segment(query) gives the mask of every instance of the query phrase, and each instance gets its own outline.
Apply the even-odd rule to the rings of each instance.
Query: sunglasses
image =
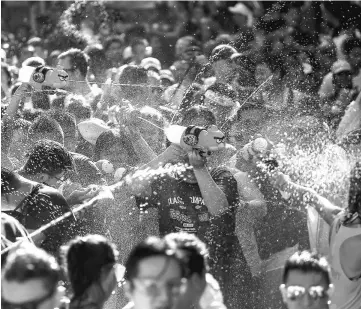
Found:
[[[14,303],[6,301],[2,296],[1,300],[1,308],[4,309],[36,309],[43,303],[49,299],[54,295],[55,289],[51,289],[50,292],[43,297],[39,299],[27,302],[19,303]]]
[[[288,286],[286,287],[283,283],[280,288],[281,288],[282,294],[286,296],[289,300],[294,301],[300,301],[306,294],[307,293],[312,299],[316,301],[324,298],[329,295],[330,289],[331,288],[327,289],[321,286],[313,286],[307,289],[305,287],[299,286]]]

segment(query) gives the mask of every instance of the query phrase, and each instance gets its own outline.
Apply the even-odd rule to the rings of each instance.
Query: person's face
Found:
[[[113,28],[114,32],[117,34],[122,34],[126,29],[126,24],[121,21],[118,21],[114,23]]]
[[[36,309],[51,309],[59,307],[60,303],[60,298],[58,295],[57,290],[53,291],[49,290],[49,286],[41,279],[35,279],[27,280],[23,282],[9,281],[2,279],[2,308],[4,309],[11,308],[15,306],[20,309],[22,305],[24,306],[34,304]]]
[[[61,66],[64,71],[68,73],[69,77],[66,86],[63,88],[67,89],[71,89],[71,85],[74,83],[72,81],[76,80],[80,80],[80,73],[78,69],[74,69],[74,68],[72,65],[69,57],[66,57],[58,60],[58,65]]]
[[[330,49],[320,52],[319,51],[318,59],[320,63],[321,67],[325,69],[325,71],[330,71],[333,63],[337,60],[336,51],[330,48]]]
[[[348,56],[348,61],[350,62],[351,66],[356,67],[354,68],[360,69],[361,67],[361,47],[357,47],[352,49]]]
[[[203,275],[202,275],[195,273],[191,276],[191,277],[187,279],[187,283],[185,292],[181,294],[177,305],[176,308],[183,308],[186,307],[181,305],[181,304],[185,302],[187,303],[191,302],[192,306],[199,304],[200,299],[205,290],[207,284],[204,273]]]
[[[119,42],[113,42],[109,47],[106,52],[106,55],[107,59],[111,60],[116,59],[118,60],[121,59],[123,52],[123,47],[121,43]]]
[[[352,87],[352,75],[350,71],[345,71],[334,75],[334,83],[340,87],[343,88],[347,88]]]
[[[293,287],[297,286],[305,288],[308,292],[311,287],[321,286],[326,292],[328,290],[328,286],[326,280],[322,274],[317,272],[304,272],[297,270],[291,270],[288,275],[287,281],[285,285],[286,288]],[[313,298],[310,294],[306,292],[305,294],[294,299],[293,297],[288,297],[287,292],[282,294],[283,300],[289,309],[325,309],[329,308],[329,297],[327,293],[322,297]],[[289,291],[292,289],[290,288]]]
[[[272,75],[272,72],[269,67],[265,64],[260,64],[256,66],[256,68],[255,77],[258,85],[262,84],[263,82],[267,80],[268,77]]]
[[[242,112],[239,120],[232,125],[230,132],[230,140],[231,144],[235,146],[238,150],[242,146],[249,142],[249,140],[259,132],[262,126],[264,117],[264,111],[257,109],[251,110],[246,110]]]
[[[62,172],[57,174],[52,175],[43,173],[40,176],[40,182],[44,183],[49,186],[57,189],[58,188],[64,183],[66,179],[65,175],[65,171]]]
[[[213,69],[217,77],[218,76],[225,76],[223,77],[228,78],[230,77],[234,74],[235,68],[231,61],[227,60],[218,60],[212,64]]]
[[[145,44],[139,44],[135,46],[134,47],[132,51],[136,59],[141,60],[145,58],[146,54],[146,48]]]
[[[124,268],[123,266],[116,263],[117,264],[113,264],[107,265],[102,268],[101,281],[101,285],[103,290],[105,294],[105,299],[108,299],[116,288],[118,283],[122,278],[122,276],[119,276],[119,272],[125,272],[120,269],[121,268],[125,269]]]
[[[204,101],[205,106],[207,106],[213,113],[216,119],[217,124],[221,127],[223,124],[226,118],[229,117],[233,107],[225,106],[218,104],[212,100],[207,98],[205,98]]]
[[[114,168],[124,167],[129,164],[130,159],[129,156],[126,151],[122,149],[122,145],[115,144],[115,145],[106,149],[103,149],[100,154],[100,160],[107,160],[111,162],[114,166]]]
[[[135,309],[171,309],[178,299],[184,284],[181,273],[181,268],[178,262],[173,258],[161,256],[156,256],[143,259],[138,265],[138,274],[136,278],[132,279],[132,282],[127,284],[126,289],[128,297],[133,301]]]

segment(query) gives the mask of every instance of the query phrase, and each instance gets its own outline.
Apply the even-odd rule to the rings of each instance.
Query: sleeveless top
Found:
[[[337,232],[338,225],[337,222],[333,226],[331,238],[330,263],[332,271],[332,275],[333,283],[335,287],[335,291],[331,300],[331,309],[361,309],[361,274],[355,274],[355,276],[359,275],[358,279],[350,280],[343,271],[340,260],[340,247],[346,240],[357,235],[361,235],[361,228],[351,228],[341,225]]]

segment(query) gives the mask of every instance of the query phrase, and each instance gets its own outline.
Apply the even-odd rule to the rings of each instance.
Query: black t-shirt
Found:
[[[235,233],[235,208],[238,203],[238,196],[237,183],[230,171],[224,168],[214,168],[210,173],[215,182],[225,194],[230,207],[225,209],[215,216],[211,215],[204,201],[198,184],[190,184],[179,179],[174,175],[167,174],[156,177],[151,184],[152,194],[147,198],[137,199],[138,205],[142,211],[155,206],[158,210],[160,235],[163,236],[169,233],[183,231],[196,234],[199,238],[207,244],[210,256],[209,261],[211,272],[219,282],[224,292],[227,308],[237,308],[250,303],[246,289],[251,286],[252,278],[247,264]]]
[[[5,211],[5,213],[14,217],[29,231],[37,230],[44,225],[61,216],[71,210],[64,198],[59,191],[51,187],[42,184],[38,184],[33,189],[29,195],[18,205],[18,209],[15,211]],[[75,236],[76,230],[74,227],[74,217],[70,216],[57,224],[47,229],[43,232],[46,237],[40,247],[52,254],[56,255],[60,246]]]

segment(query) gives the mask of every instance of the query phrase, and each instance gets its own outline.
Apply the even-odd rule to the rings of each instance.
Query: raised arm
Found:
[[[343,209],[334,205],[328,200],[320,195],[312,189],[293,183],[290,178],[282,173],[277,173],[273,179],[273,184],[276,188],[291,194],[291,201],[301,206],[310,206],[314,207],[321,217],[331,226],[336,216]]]
[[[2,120],[1,135],[1,152],[4,157],[7,157],[11,142],[13,136],[14,126],[15,117],[20,104],[23,98],[27,96],[27,94],[31,92],[31,86],[26,83],[22,83],[11,98],[8,106]]]

